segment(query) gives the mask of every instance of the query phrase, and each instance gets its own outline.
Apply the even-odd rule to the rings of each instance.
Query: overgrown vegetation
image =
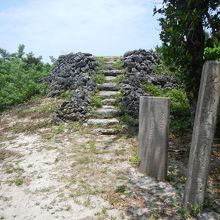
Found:
[[[188,209],[180,208],[179,211],[180,215],[185,219],[194,218],[192,217],[197,217],[199,213],[200,213],[202,209],[200,205],[199,204],[195,205],[195,206]]]
[[[40,80],[44,77],[48,75],[51,65],[42,63],[42,57],[35,57],[33,53],[25,54],[24,49],[24,45],[19,45],[17,52],[13,53],[10,53],[5,50],[0,48],[0,111],[13,105],[27,101],[31,97],[37,94],[45,94],[46,90],[46,86],[44,83],[40,83]]]
[[[97,108],[101,108],[102,106],[102,98],[100,96],[96,95],[94,95],[91,100],[91,106]]]
[[[96,73],[95,78],[96,82],[99,84],[103,84],[105,80],[105,76],[103,70],[100,70]]]
[[[99,67],[99,70],[103,70],[105,65],[106,59],[105,57],[99,56],[100,57],[96,57],[97,62],[98,61],[99,65],[98,69]]]
[[[184,1],[168,0],[163,0],[162,7],[158,9],[154,8],[154,12],[163,15],[159,20],[161,28],[160,38],[163,42],[162,51],[164,59],[167,65],[174,69],[178,69],[182,82],[184,82],[187,95],[191,108],[192,117],[195,113],[199,88],[202,69],[204,61],[204,50],[207,46],[212,48],[216,45],[207,45],[208,41],[215,41],[219,42],[220,37],[219,32],[220,27],[219,25],[220,21],[219,14],[219,6],[218,1],[204,0],[199,1],[197,0]],[[205,55],[209,59],[216,58],[216,49],[205,49]],[[207,29],[209,33],[207,38]]]
[[[124,63],[120,58],[116,58],[115,61],[115,63],[113,65],[114,68],[118,70],[120,70],[124,69]]]
[[[163,90],[156,86],[152,84],[143,84],[143,87],[146,92],[153,96],[168,97],[170,98],[171,102],[171,113],[172,117],[171,122],[171,131],[179,131],[190,127],[191,123],[191,118],[190,113],[188,100],[184,88],[178,87],[180,88],[169,89],[165,89]]]
[[[219,45],[213,48],[209,47],[206,47],[204,51],[204,55],[206,60],[216,60],[220,61],[220,43]]]

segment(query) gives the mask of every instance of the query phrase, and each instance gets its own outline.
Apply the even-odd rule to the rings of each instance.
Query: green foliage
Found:
[[[46,85],[38,82],[38,81],[49,74],[50,68],[50,64],[45,64],[41,61],[41,57],[35,58],[32,52],[28,54],[24,58],[24,46],[20,45],[17,53],[10,54],[6,51],[2,49],[0,51],[0,107],[0,111],[10,106],[26,101],[36,94],[41,94],[39,95],[45,94],[46,90]]]
[[[163,6],[159,9],[154,9],[154,13],[159,13],[163,16],[159,20],[161,28],[160,38],[163,42],[162,51],[165,63],[179,70],[181,80],[185,83],[187,95],[192,108],[192,114],[195,113],[196,102],[198,94],[202,68],[204,61],[203,55],[206,44],[205,40],[205,30],[209,30],[213,38],[217,38],[219,41],[219,21],[220,23],[217,1],[207,0],[203,0],[199,1],[195,0],[185,1],[167,0],[163,0]]]
[[[103,84],[105,80],[105,76],[103,71],[98,71],[95,76],[95,79],[98,84]]]
[[[180,69],[176,66],[172,65],[172,63],[171,62],[168,66],[166,63],[163,53],[163,47],[156,46],[155,51],[158,57],[159,57],[159,62],[160,60],[159,64],[157,64],[152,67],[153,71],[156,75],[164,74],[165,75],[171,76],[176,78],[181,79],[181,77],[179,77]]]
[[[204,51],[204,55],[206,60],[216,60],[220,61],[220,45],[217,47],[212,48],[210,47],[206,47]]]
[[[22,185],[24,182],[22,178],[18,177],[15,179],[15,185],[18,186]]]
[[[200,205],[198,204],[194,205],[196,206],[190,207],[187,209],[181,208],[179,211],[181,216],[186,219],[194,217],[197,217],[199,213],[200,213],[202,209]]]
[[[59,95],[64,98],[69,99],[73,96],[74,92],[75,91],[68,90],[63,92]]]
[[[143,84],[143,86],[144,90],[150,94],[150,95],[155,96],[162,96],[164,95],[162,90],[158,87],[152,84],[146,83],[147,84]]]
[[[117,78],[112,81],[115,83],[120,84],[122,81],[123,83],[123,81],[125,77],[123,74],[119,74],[121,75],[117,75],[116,77]]]
[[[173,131],[177,131],[182,130],[188,128],[191,124],[191,120],[189,106],[188,100],[184,89],[182,88],[167,89],[163,90],[161,89],[157,86],[150,84],[144,84],[143,87],[145,91],[149,94],[153,96],[168,97],[171,99],[171,114],[173,117],[171,121],[171,130]]]
[[[64,124],[58,124],[60,125],[55,125],[51,127],[51,129],[52,133],[57,135],[58,134],[63,133],[65,128]]]
[[[120,70],[124,69],[124,63],[121,59],[117,58],[119,59],[116,59],[116,61],[113,65],[114,68]]]
[[[102,100],[100,96],[94,95],[91,100],[91,106],[97,108],[103,107],[102,106]]]
[[[135,151],[131,157],[129,159],[130,163],[135,167],[137,167],[139,165],[140,161],[140,159],[137,151]]]
[[[96,57],[97,62],[98,60],[99,65],[98,69],[101,70],[103,70],[105,66],[106,58],[104,57]]]
[[[119,193],[125,195],[129,195],[129,193],[127,187],[124,185],[120,185],[122,186],[118,186],[115,191],[117,193]]]
[[[134,120],[132,116],[126,111],[124,111],[123,115],[121,117],[121,121],[128,125],[129,126],[134,126],[135,122],[134,124]]]

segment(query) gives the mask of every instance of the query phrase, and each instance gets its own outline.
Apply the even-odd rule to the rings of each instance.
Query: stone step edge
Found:
[[[119,129],[109,128],[98,128],[93,130],[92,129],[91,133],[97,135],[115,135],[120,133],[120,130]]]
[[[114,125],[119,123],[119,120],[115,118],[107,119],[103,119],[91,118],[87,120],[87,124],[90,125],[98,125],[102,126],[101,125],[105,126],[110,125]]]

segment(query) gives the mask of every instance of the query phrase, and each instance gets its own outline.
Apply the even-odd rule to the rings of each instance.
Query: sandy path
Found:
[[[141,176],[132,165],[135,161],[135,153],[137,146],[136,139],[123,136],[97,136],[91,133],[91,129],[76,123],[54,125],[49,122],[52,110],[58,101],[48,98],[36,103],[31,103],[1,114],[0,129],[0,219],[36,220],[69,219],[158,219],[180,219],[178,211],[181,200],[178,192],[168,183],[159,183],[148,177]]]

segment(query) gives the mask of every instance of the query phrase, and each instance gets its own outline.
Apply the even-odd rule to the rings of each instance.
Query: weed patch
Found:
[[[14,156],[17,154],[15,152],[3,149],[0,149],[0,161],[2,161],[6,159],[7,158],[12,157],[10,156]]]
[[[120,70],[124,69],[124,63],[119,57],[113,65],[113,69],[114,68],[118,70]]]
[[[101,108],[102,106],[102,98],[100,96],[96,95],[94,95],[91,100],[91,107],[97,108]]]
[[[17,177],[14,182],[16,186],[21,186],[24,182],[24,180],[22,178],[18,177]]]
[[[40,129],[50,127],[52,122],[44,120],[46,121],[40,121],[36,123],[24,123],[26,124],[18,122],[14,125],[12,129],[14,133],[31,133],[31,134],[36,132],[36,131]]]

